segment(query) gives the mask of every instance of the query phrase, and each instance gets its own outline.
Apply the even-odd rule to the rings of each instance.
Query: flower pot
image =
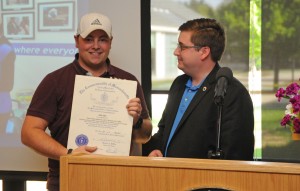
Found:
[[[292,133],[292,140],[296,140],[294,141],[300,140],[300,133]]]

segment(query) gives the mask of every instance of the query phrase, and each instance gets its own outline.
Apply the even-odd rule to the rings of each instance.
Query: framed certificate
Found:
[[[75,82],[73,100],[69,133],[68,144],[68,148],[76,148],[84,145],[97,146],[97,150],[94,154],[129,156],[133,121],[132,116],[129,115],[126,108],[128,101],[136,96],[136,91],[137,83],[136,81],[102,78],[90,76],[86,76],[76,75]]]
[[[48,2],[50,3],[39,3],[38,6],[38,13],[39,17],[38,24],[38,30],[41,31],[70,31],[74,30],[74,2],[56,2],[52,3]]]
[[[18,10],[33,9],[34,7],[34,0],[18,0],[20,1],[14,0],[2,0],[2,9],[3,11],[10,10]]]
[[[34,30],[35,21],[34,23],[34,13],[32,12],[24,12],[20,13],[6,13],[2,14],[3,22],[3,31],[5,36],[10,39],[34,39],[35,35]]]

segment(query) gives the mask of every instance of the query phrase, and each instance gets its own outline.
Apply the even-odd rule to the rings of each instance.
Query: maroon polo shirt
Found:
[[[82,68],[77,61],[78,57],[78,53],[75,60],[71,63],[55,71],[50,73],[41,81],[34,94],[30,105],[27,112],[27,115],[39,117],[49,122],[48,127],[53,138],[64,146],[67,146],[68,137],[72,104],[74,85],[75,79],[75,75],[86,75],[87,71]],[[59,188],[59,160],[48,159],[49,163],[48,164],[49,170],[47,186],[50,190]],[[110,64],[109,58],[107,59],[108,71],[99,77],[110,78],[124,79],[138,81],[136,77],[133,75],[125,71]],[[141,114],[142,118],[148,118],[149,116],[148,110],[145,101],[143,92],[139,82],[138,83],[136,97],[140,98],[143,109]]]

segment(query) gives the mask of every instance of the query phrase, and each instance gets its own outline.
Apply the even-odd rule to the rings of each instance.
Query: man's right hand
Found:
[[[92,147],[93,146],[88,146],[84,145],[86,146],[81,146],[75,149],[74,149],[72,153],[84,153],[89,154],[94,152],[98,149],[97,148],[96,146]]]
[[[159,150],[154,150],[147,156],[150,157],[163,157],[163,155],[161,151]]]

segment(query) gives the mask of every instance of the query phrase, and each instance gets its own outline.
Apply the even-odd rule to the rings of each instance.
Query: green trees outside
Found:
[[[300,0],[238,0],[224,1],[220,6],[213,8],[203,1],[196,0],[192,0],[187,6],[192,9],[208,17],[216,18],[224,25],[227,33],[227,47],[222,62],[226,64],[232,64],[232,66],[241,65],[236,69],[244,69],[248,70],[249,62],[255,62],[256,69],[271,70],[273,74],[272,88],[267,87],[262,90],[275,91],[280,85],[286,85],[286,83],[300,78],[294,70],[300,68],[300,51],[299,47],[300,43],[300,14],[298,14],[300,6]],[[291,71],[291,75],[281,82],[280,73],[280,69]]]
[[[298,61],[300,58],[300,48],[299,50],[300,40],[299,36],[300,32],[300,17],[299,12],[300,4],[300,0],[278,0],[274,1],[270,0],[264,0],[262,4],[262,57],[263,69],[270,69],[274,70],[274,90],[278,89],[280,85],[280,78],[279,80],[280,69],[290,69],[293,75],[293,70],[300,67],[300,62]],[[288,83],[289,82],[294,80],[298,80],[299,76],[292,76],[292,78],[287,78]]]
[[[188,6],[192,9],[199,13],[208,17],[217,19],[224,26],[227,36],[227,42],[226,49],[223,56],[222,60],[222,64],[230,67],[235,70],[249,71],[249,46],[250,8],[250,0],[233,0],[229,2],[225,1],[219,6],[214,8],[202,1],[195,0],[191,0],[191,2]]]

